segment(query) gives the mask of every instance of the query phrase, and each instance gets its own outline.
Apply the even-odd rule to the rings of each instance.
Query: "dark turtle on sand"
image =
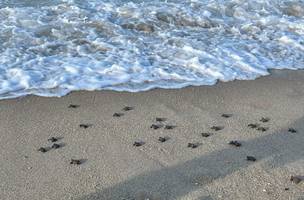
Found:
[[[252,156],[247,156],[246,160],[247,158],[247,161],[250,161],[255,162],[256,160],[256,158]]]
[[[57,142],[58,140],[58,138],[52,137],[48,139],[48,141],[53,142]]]
[[[256,124],[250,123],[252,124],[248,124],[248,127],[252,128],[253,129],[254,129],[260,126],[259,124],[255,123]]]
[[[155,118],[156,122],[162,122],[166,121],[166,118],[157,117]]]
[[[294,183],[298,184],[303,181],[304,181],[304,176],[291,176],[290,181],[294,182]]]
[[[80,165],[81,164],[81,160],[77,159],[71,159],[70,164],[75,165]]]
[[[201,133],[202,137],[208,137],[212,135],[212,133],[203,132],[205,133]]]
[[[221,126],[212,126],[211,129],[215,131],[218,131],[223,129],[225,127]]]
[[[266,127],[258,127],[257,130],[263,132],[267,131],[269,129]]]
[[[126,106],[121,110],[126,111],[130,111],[134,109],[134,107]]]
[[[137,147],[141,146],[145,144],[145,142],[141,141],[135,141],[133,144],[133,146]]]
[[[263,117],[259,120],[264,123],[271,121],[270,120],[270,118],[266,117]]]
[[[230,141],[228,144],[238,147],[240,147],[242,144],[240,142],[236,141]]]
[[[80,124],[79,127],[82,128],[86,129],[92,126],[92,124]]]
[[[163,128],[169,130],[170,129],[174,129],[176,126],[171,125],[167,125]]]
[[[196,148],[201,144],[197,143],[188,143],[187,147],[190,148]]]
[[[160,137],[159,136],[158,141],[162,142],[162,143],[167,141],[169,138],[167,137]]]
[[[229,118],[232,117],[232,114],[222,114],[221,116],[225,118]]]
[[[149,127],[155,130],[161,128],[163,126],[161,125],[153,124]]]
[[[55,143],[50,147],[53,149],[57,149],[61,147],[62,146],[56,143]]]
[[[81,105],[71,104],[67,107],[70,108],[76,108],[81,107],[79,106]]]
[[[114,112],[113,117],[120,117],[124,115],[123,113],[115,113]]]
[[[288,128],[288,132],[292,133],[296,133],[298,131],[296,129],[292,128]]]
[[[47,148],[43,147],[41,147],[37,150],[40,152],[44,153],[48,151]]]

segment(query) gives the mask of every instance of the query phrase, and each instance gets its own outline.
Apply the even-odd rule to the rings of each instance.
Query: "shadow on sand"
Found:
[[[251,140],[244,141],[241,148],[228,147],[222,150],[213,152],[207,155],[186,162],[176,166],[167,168],[142,174],[110,187],[80,198],[79,200],[105,199],[122,200],[138,200],[151,199],[149,200],[163,199],[167,200],[180,198],[188,194],[217,179],[222,178],[236,171],[249,166],[255,162],[246,161],[247,154],[255,156],[258,160],[267,159],[270,165],[275,168],[294,161],[304,158],[304,147],[303,143],[304,139],[303,127],[304,119],[302,118],[292,125],[294,128],[298,129],[298,133],[289,133],[287,128],[283,130],[265,135],[261,132],[257,132],[260,136]],[[208,196],[197,199],[202,200],[213,200]],[[231,162],[227,163],[227,158]]]

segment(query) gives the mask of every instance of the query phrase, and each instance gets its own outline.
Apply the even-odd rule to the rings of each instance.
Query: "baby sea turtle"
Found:
[[[162,122],[166,121],[166,118],[156,117],[155,121],[156,119],[156,122]]]
[[[257,130],[263,132],[267,131],[269,129],[265,127],[258,127]]]
[[[135,141],[133,144],[133,146],[137,147],[141,146],[145,144],[145,142],[141,141]]]
[[[248,124],[248,127],[252,128],[253,129],[254,129],[260,126],[259,124],[255,123],[256,124],[250,123],[252,124]]]
[[[294,183],[298,184],[303,181],[304,181],[304,176],[291,176],[290,181],[294,182]]]
[[[48,139],[48,141],[53,142],[57,142],[59,140],[57,138],[53,137],[52,137]]]
[[[190,148],[197,148],[199,145],[199,143],[188,143],[187,147]]]
[[[161,128],[163,126],[161,125],[153,124],[149,127],[155,130]]]
[[[61,146],[59,144],[55,143],[51,146],[51,148],[56,149],[60,148]]]
[[[292,128],[288,128],[288,132],[292,133],[296,133],[298,131],[296,129]]]
[[[250,161],[255,162],[256,160],[256,158],[252,156],[247,156],[247,161]]]
[[[134,107],[126,106],[121,110],[126,111],[130,111],[134,109]]]
[[[232,114],[222,114],[221,116],[225,118],[229,118],[232,117]]]
[[[234,146],[239,147],[242,145],[240,142],[236,141],[230,141],[229,144]]]
[[[47,148],[43,147],[41,147],[37,150],[40,152],[44,153],[48,151]]]
[[[124,115],[123,113],[115,113],[114,112],[113,117],[120,117]]]
[[[169,130],[171,129],[174,129],[176,127],[172,125],[167,125],[163,128]]]
[[[264,123],[271,121],[270,120],[270,118],[266,117],[263,117],[259,120]]]
[[[80,165],[81,164],[81,160],[77,159],[71,159],[70,164],[75,165]]]
[[[208,137],[212,135],[212,133],[203,132],[205,133],[201,133],[202,137]]]
[[[67,107],[70,108],[76,108],[81,107],[79,106],[81,105],[71,104]]]
[[[215,131],[218,131],[223,129],[225,127],[221,126],[212,126],[211,129]]]
[[[170,138],[166,137],[160,137],[159,136],[158,141],[163,142],[165,142]]]
[[[80,124],[79,127],[82,128],[86,129],[92,126],[92,124]]]

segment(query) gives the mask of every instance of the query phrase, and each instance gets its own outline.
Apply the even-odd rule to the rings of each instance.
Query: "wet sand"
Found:
[[[165,200],[178,199],[203,200],[292,199],[304,199],[304,181],[297,184],[290,181],[291,176],[304,174],[304,71],[285,71],[272,71],[272,75],[251,81],[236,81],[218,84],[214,86],[190,87],[177,90],[166,90],[158,89],[146,92],[136,93],[112,92],[114,91],[75,92],[61,98],[48,98],[32,96],[16,99],[0,101],[0,199],[9,200],[43,200],[73,199],[77,200],[106,199],[130,200],[135,199]],[[59,148],[50,148],[54,143],[59,144]],[[53,136],[59,141],[47,141]],[[37,151],[41,147],[46,148],[46,152]],[[249,124],[257,124],[257,127],[248,127]],[[246,158],[251,155],[256,161]],[[128,105],[133,109],[122,109]],[[228,144],[231,140],[239,143]],[[153,124],[160,127],[151,128]]]

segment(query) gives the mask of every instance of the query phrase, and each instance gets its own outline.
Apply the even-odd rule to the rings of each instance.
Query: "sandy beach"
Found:
[[[249,81],[221,82],[213,86],[190,87],[174,90],[157,89],[145,92],[135,93],[104,91],[89,91],[74,92],[61,98],[49,98],[33,96],[0,101],[0,200],[56,200],[60,199],[87,200],[107,199],[120,200],[174,200],[178,199],[189,200],[245,200],[268,199],[297,200],[304,199],[304,181],[297,184],[289,180],[291,176],[304,175],[304,71],[271,71],[272,75]],[[49,149],[53,143],[47,140],[52,137],[58,138],[59,149]],[[227,144],[235,140],[242,144],[238,147]],[[80,165],[70,164],[71,159],[80,159]],[[248,155],[256,158],[255,162],[246,160]],[[113,113],[122,113],[121,117],[113,117]],[[121,110],[126,106],[133,107],[128,111]],[[156,122],[156,118],[165,118],[163,122]],[[201,133],[210,133],[210,137],[203,137]],[[37,151],[41,147],[46,148],[47,152]],[[247,124],[255,124],[259,127],[251,128]],[[161,126],[156,129],[151,128],[152,124]],[[211,130],[213,125],[222,130]],[[167,138],[164,142],[159,141],[159,137]],[[80,106],[75,108],[69,108],[71,104]],[[187,147],[192,142],[196,148]],[[139,142],[140,146],[134,146],[134,142]],[[80,124],[89,125],[86,129]],[[173,127],[166,129],[166,124]],[[297,132],[287,131],[292,128]]]

